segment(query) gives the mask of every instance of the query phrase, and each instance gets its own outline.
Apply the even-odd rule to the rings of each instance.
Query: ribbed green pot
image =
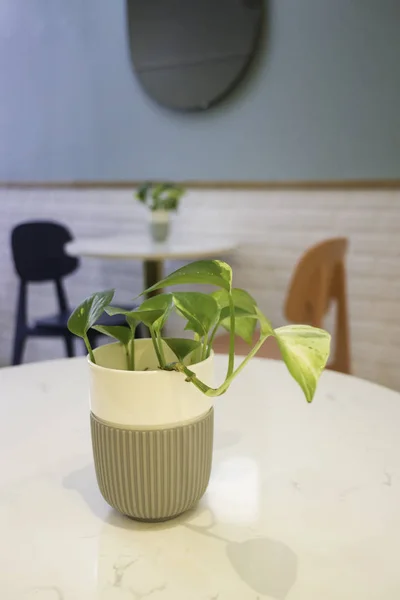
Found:
[[[132,518],[144,521],[164,521],[177,516],[194,506],[205,493],[209,480],[212,462],[214,412],[212,408],[203,416],[189,424],[163,429],[128,429],[111,425],[99,419],[91,412],[91,428],[94,459],[97,479],[100,490],[105,500],[118,511]]]

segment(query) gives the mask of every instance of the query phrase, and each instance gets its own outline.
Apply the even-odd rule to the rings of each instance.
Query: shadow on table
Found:
[[[137,522],[114,511],[109,512],[105,520],[108,525],[126,530],[138,531],[151,530],[163,531],[180,526],[200,535],[216,540],[225,546],[226,555],[232,567],[238,576],[252,589],[257,593],[279,600],[284,600],[295,583],[297,576],[298,559],[296,553],[288,546],[282,542],[261,536],[238,542],[227,539],[213,532],[215,525],[204,527],[195,525],[191,522],[203,512],[210,510],[202,500],[197,507],[172,520],[161,523],[145,523]],[[232,531],[233,535],[242,533],[241,527],[239,526]]]
[[[284,600],[294,584],[297,576],[297,556],[288,546],[281,542],[267,538],[261,537],[240,542],[227,542],[226,552],[232,566],[243,581],[250,587],[257,592],[279,600]]]
[[[256,592],[278,600],[284,600],[297,579],[297,556],[293,550],[282,542],[261,536],[238,542],[227,539],[215,533],[210,529],[214,526],[200,527],[189,523],[184,526],[192,531],[226,544],[226,553],[231,565],[241,579]],[[240,534],[240,527],[236,527],[237,531]]]
[[[94,466],[92,464],[72,472],[63,479],[64,488],[76,491],[86,503],[91,512],[111,527],[134,531],[158,531],[171,529],[179,525],[199,535],[204,536],[224,544],[227,557],[232,567],[239,577],[251,588],[259,594],[266,595],[277,600],[284,600],[294,584],[297,576],[297,556],[292,549],[282,542],[261,536],[238,542],[227,539],[213,531],[217,528],[211,515],[211,525],[205,526],[194,525],[193,521],[204,512],[211,513],[205,497],[197,507],[169,521],[161,523],[147,523],[139,522],[127,517],[108,507],[101,495],[97,485]],[[240,526],[230,528],[233,535],[244,533]]]

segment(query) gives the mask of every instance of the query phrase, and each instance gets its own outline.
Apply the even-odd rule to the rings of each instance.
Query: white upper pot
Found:
[[[90,372],[90,408],[94,415],[107,423],[133,429],[154,429],[167,428],[193,422],[205,415],[212,407],[212,398],[207,397],[191,383],[186,381],[185,375],[174,371],[164,371],[159,368],[151,339],[137,339],[135,343],[135,371],[128,371],[126,367],[126,357],[124,347],[118,343],[98,347],[94,351],[96,365],[89,360]],[[213,386],[213,353],[208,359],[188,367],[207,385]],[[176,357],[164,342],[164,351],[167,362],[176,361]]]
[[[150,212],[151,218],[152,223],[163,224],[168,223],[170,219],[170,211],[168,211],[164,209],[159,209]]]

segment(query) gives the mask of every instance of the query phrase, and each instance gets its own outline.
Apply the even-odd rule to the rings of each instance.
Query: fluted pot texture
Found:
[[[168,238],[170,234],[170,215],[169,211],[164,210],[160,209],[160,210],[151,211],[150,224],[150,228],[152,239],[156,242],[165,242]]]
[[[211,471],[213,440],[213,410],[212,401],[186,380],[184,375],[159,369],[151,339],[135,340],[135,371],[127,371],[125,349],[119,344],[111,344],[94,349],[96,364],[89,360],[90,372],[90,398],[92,442],[96,474],[99,488],[105,500],[118,511],[133,518],[146,521],[161,521],[175,517],[195,505],[206,491]],[[213,355],[205,360],[189,367],[207,384],[213,385]],[[177,359],[164,342],[165,359],[171,362]]]

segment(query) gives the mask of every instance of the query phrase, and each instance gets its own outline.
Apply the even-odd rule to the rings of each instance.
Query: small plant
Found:
[[[140,186],[136,193],[136,198],[145,205],[152,211],[162,210],[169,211],[177,211],[181,197],[185,194],[185,189],[177,184],[165,182],[166,183],[157,183],[147,182]]]
[[[244,368],[269,336],[276,338],[284,361],[290,373],[302,389],[308,402],[312,401],[319,377],[326,364],[329,355],[330,335],[324,330],[305,325],[290,325],[273,329],[270,323],[258,307],[251,295],[244,290],[232,287],[232,270],[228,264],[215,260],[193,262],[177,270],[153,286],[144,291],[141,295],[168,287],[187,284],[204,284],[217,287],[217,291],[208,294],[194,291],[161,293],[146,300],[136,309],[129,311],[110,306],[115,290],[96,292],[75,309],[68,322],[69,331],[84,339],[91,361],[96,362],[87,334],[91,327],[117,340],[125,347],[127,370],[135,370],[135,348],[134,341],[135,329],[140,322],[146,325],[149,329],[160,369],[183,373],[187,380],[208,396],[219,396],[225,392],[233,380]],[[231,332],[227,373],[224,381],[218,388],[212,388],[200,381],[190,369],[190,365],[209,358],[217,331],[221,327]],[[173,310],[186,320],[185,330],[193,331],[193,339],[163,337],[162,329]],[[235,335],[239,336],[251,345],[254,333],[259,324],[259,339],[238,367],[234,367],[234,351]],[[127,327],[117,326],[102,326],[96,324],[104,311],[109,315],[124,314],[127,322]],[[165,358],[163,340],[173,352],[178,360],[168,364]]]

